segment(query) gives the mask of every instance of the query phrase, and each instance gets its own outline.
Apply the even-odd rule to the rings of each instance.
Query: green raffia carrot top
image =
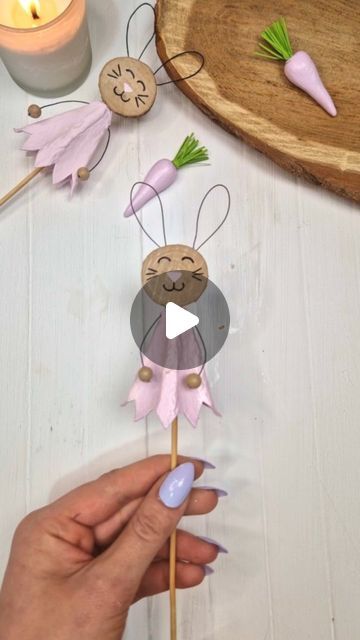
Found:
[[[187,165],[202,162],[209,159],[208,149],[200,145],[199,141],[195,137],[193,133],[192,133],[186,137],[178,151],[175,157],[172,161],[175,167],[179,169]]]
[[[268,45],[259,42],[259,46],[261,50],[256,52],[256,55],[273,60],[280,60],[285,61],[289,59],[293,56],[293,52],[285,19],[282,17],[274,22],[261,33],[261,37]]]

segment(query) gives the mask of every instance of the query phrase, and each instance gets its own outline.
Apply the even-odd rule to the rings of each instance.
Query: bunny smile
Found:
[[[176,283],[173,283],[172,287],[168,287],[164,284],[162,285],[164,290],[168,292],[170,292],[174,291],[179,292],[183,291],[185,287],[185,283],[183,281],[181,284],[181,287],[179,288],[176,287]]]
[[[124,90],[120,92],[119,92],[117,87],[114,87],[113,92],[114,90],[115,95],[116,95],[121,98],[122,101],[125,102],[129,102],[131,98],[127,98],[123,96],[126,96],[127,92]]]

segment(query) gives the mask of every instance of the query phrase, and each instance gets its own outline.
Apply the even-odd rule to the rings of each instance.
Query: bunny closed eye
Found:
[[[103,100],[106,104],[114,113],[127,117],[137,117],[145,114],[152,106],[155,100],[157,89],[154,75],[151,69],[144,63],[131,57],[124,57],[111,60],[104,67],[100,75],[99,86],[101,95]]]

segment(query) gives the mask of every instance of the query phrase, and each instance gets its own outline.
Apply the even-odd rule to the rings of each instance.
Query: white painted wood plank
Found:
[[[299,217],[304,279],[304,301],[307,314],[308,349],[311,372],[311,387],[313,410],[313,453],[311,463],[316,473],[321,497],[327,543],[326,547],[330,596],[332,604],[330,616],[333,637],[341,640],[356,637],[358,630],[358,605],[360,594],[360,575],[358,534],[360,523],[360,514],[358,497],[359,475],[358,453],[360,446],[358,422],[360,408],[358,388],[359,372],[359,286],[360,230],[358,213],[350,203],[346,205],[334,198],[325,206],[317,193],[313,199],[314,205],[310,210],[303,199]],[[322,264],[316,258],[320,253],[322,257]]]
[[[299,233],[298,204],[293,184],[286,176],[280,176],[267,196],[271,201],[270,207],[264,207],[263,225],[265,242],[261,249],[259,328],[257,345],[262,387],[262,401],[257,404],[263,408],[259,430],[264,486],[264,510],[266,521],[271,614],[272,614],[271,637],[281,640],[291,637],[295,640],[302,638],[329,638],[331,629],[329,613],[330,608],[326,561],[326,544],[317,474],[311,463],[313,456],[313,418],[307,342],[306,318],[303,295],[303,277]]]
[[[29,242],[30,221],[26,201],[21,205],[13,203],[0,214],[0,254],[1,258],[0,279],[1,304],[0,311],[0,385],[1,391],[0,414],[0,540],[0,574],[1,576],[7,563],[12,532],[26,512],[27,493],[26,482],[28,473],[27,464],[27,444],[29,436],[28,394],[29,392],[28,373],[29,329],[28,321],[30,269]],[[26,95],[19,95],[19,91],[3,72],[1,78],[0,109],[2,117],[1,166],[1,190],[7,190],[26,174],[29,165],[25,159],[19,164],[17,154],[13,152],[13,118],[21,118],[26,110]]]

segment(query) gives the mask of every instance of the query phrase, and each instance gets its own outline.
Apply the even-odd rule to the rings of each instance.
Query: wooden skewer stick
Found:
[[[4,196],[0,200],[0,207],[4,205],[7,202],[14,196],[30,182],[34,178],[43,170],[43,167],[39,167],[34,169],[31,173],[22,180],[11,190]]]
[[[170,566],[170,623],[170,634],[171,640],[177,640],[176,590],[176,529],[171,536],[170,541],[170,554],[169,558]],[[172,422],[171,431],[171,470],[175,469],[177,465],[178,451],[178,418],[177,418]]]

